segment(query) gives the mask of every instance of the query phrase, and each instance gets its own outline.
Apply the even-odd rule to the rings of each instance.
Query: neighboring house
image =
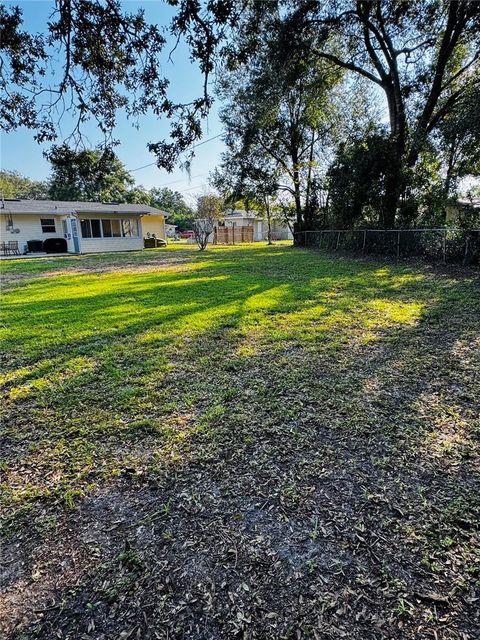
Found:
[[[17,242],[20,253],[57,252],[85,253],[138,250],[143,249],[144,221],[148,221],[147,227],[155,228],[159,237],[164,237],[165,218],[168,214],[148,205],[138,204],[130,204],[36,200],[5,200],[0,202],[0,240],[6,243]]]
[[[175,238],[177,235],[177,225],[176,225],[165,223],[165,229],[166,237],[171,238]]]
[[[271,225],[271,230],[272,240],[293,240],[294,236],[289,226],[283,220],[273,219]],[[265,229],[265,240],[267,236],[267,229]],[[266,227],[266,222],[264,226]]]
[[[257,242],[267,239],[268,229],[267,221],[258,217],[255,211],[247,211],[238,209],[224,213],[223,219],[215,226],[215,237],[214,242],[218,244],[228,244],[246,242]],[[272,240],[293,239],[293,236],[288,226],[278,219],[274,219],[271,224]]]
[[[263,238],[263,221],[258,217],[254,211],[248,211],[237,209],[225,213],[223,219],[215,226],[215,238],[214,242],[220,244],[227,243],[225,244],[261,241]]]
[[[465,220],[473,221],[473,226],[478,226],[480,223],[480,197],[471,197],[467,198],[459,198],[455,203],[447,205],[447,210],[446,221],[451,224],[457,225]]]

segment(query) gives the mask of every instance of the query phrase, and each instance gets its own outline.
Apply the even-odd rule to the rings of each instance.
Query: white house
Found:
[[[175,238],[177,234],[177,225],[170,224],[166,223],[165,226],[165,231],[166,237],[171,238]]]
[[[245,227],[252,229],[252,238],[254,242],[263,240],[264,236],[263,229],[264,224],[262,220],[256,216],[255,211],[248,211],[237,209],[236,210],[228,211],[224,214],[223,225],[226,228],[241,229]]]
[[[257,242],[267,239],[268,229],[268,224],[266,220],[258,217],[255,211],[238,209],[225,212],[222,220],[216,225],[215,232],[215,239],[217,243]],[[271,224],[272,240],[293,240],[293,235],[289,227],[283,220],[274,219]]]
[[[90,202],[51,201],[45,200],[3,200],[0,204],[0,240],[2,248],[18,246],[19,253],[57,253],[61,252],[76,253],[86,253],[139,250],[143,248],[144,229],[141,220],[152,220],[159,237],[165,237],[164,224],[168,214],[148,205]]]

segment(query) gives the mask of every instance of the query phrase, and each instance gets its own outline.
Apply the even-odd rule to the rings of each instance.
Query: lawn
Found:
[[[212,248],[202,253],[185,244],[148,252],[2,262],[2,367],[1,504],[4,543],[0,627],[8,638],[121,639],[396,639],[472,640],[479,637],[480,461],[480,284],[476,272],[333,257],[280,244]]]

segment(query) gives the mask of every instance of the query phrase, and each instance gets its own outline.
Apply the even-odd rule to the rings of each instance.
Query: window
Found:
[[[90,238],[92,237],[91,226],[91,221],[88,219],[81,219],[80,222],[81,230],[81,234],[83,238]]]
[[[125,237],[131,237],[132,233],[132,227],[131,220],[127,219],[124,219],[121,221],[122,225],[122,235]]]
[[[116,219],[117,220],[111,220],[112,236],[115,237],[121,237],[121,233],[120,220]]]
[[[131,233],[132,237],[137,237],[139,236],[138,225],[138,220],[134,219],[135,220],[131,220]]]
[[[44,233],[54,233],[56,232],[55,221],[54,219],[40,219],[43,234]]]
[[[139,237],[138,221],[130,219],[80,219],[82,238],[93,238],[130,237]]]
[[[111,222],[113,221],[107,219],[103,219],[102,221],[103,237],[112,237],[112,226]]]
[[[122,225],[122,235],[125,237],[138,237],[138,221],[130,219],[124,219],[121,221]]]
[[[93,219],[89,222],[91,222],[92,237],[97,238],[102,237],[101,228],[101,221],[97,219]]]
[[[102,238],[101,221],[98,219],[80,219],[81,233],[83,238]]]

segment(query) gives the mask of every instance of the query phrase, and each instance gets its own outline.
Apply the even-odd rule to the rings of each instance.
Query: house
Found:
[[[454,203],[447,204],[446,222],[452,225],[460,225],[465,226],[465,222],[469,226],[477,227],[480,223],[480,197],[463,197],[465,198],[460,198]]]
[[[177,237],[177,225],[170,224],[166,223],[165,225],[165,229],[166,237],[170,238],[174,238]]]
[[[144,215],[142,219],[143,237],[151,237],[155,236],[157,238],[166,239],[167,235],[167,226],[172,226],[166,224],[165,221],[169,214],[166,212],[152,207],[148,207],[150,211],[149,211],[148,215]]]
[[[258,217],[254,211],[248,211],[237,209],[235,210],[227,211],[224,215],[223,219],[215,226],[214,241],[217,244],[232,244],[244,242],[253,242],[263,240],[263,221]]]
[[[140,204],[131,204],[37,200],[2,200],[0,204],[0,239],[4,251],[16,246],[19,253],[86,253],[139,250],[144,248],[143,239],[145,232],[143,221],[149,221],[145,226],[152,229],[161,237],[165,237],[165,219],[168,214],[148,205]]]
[[[237,209],[225,213],[222,220],[215,226],[214,237],[215,244],[234,244],[244,242],[257,242],[267,239],[268,229],[268,225],[266,220],[258,217],[255,211],[248,211]],[[272,240],[293,239],[293,236],[289,227],[282,221],[274,219],[271,224]]]

